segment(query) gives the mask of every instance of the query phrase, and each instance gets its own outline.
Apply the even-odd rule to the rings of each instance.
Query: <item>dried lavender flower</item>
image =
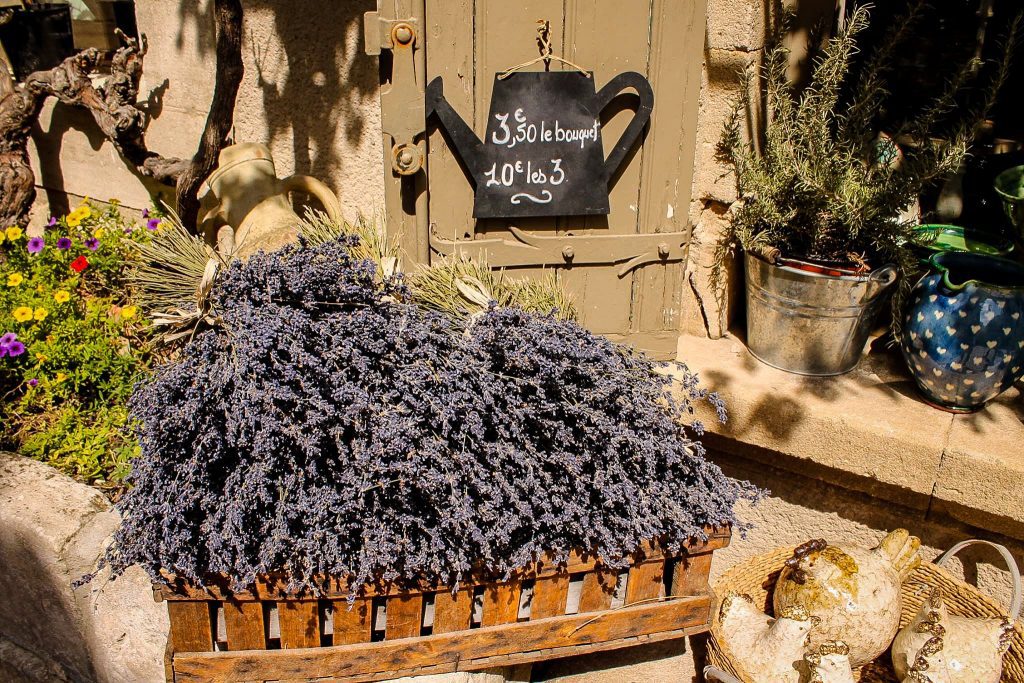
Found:
[[[124,519],[106,556],[116,574],[137,563],[159,582],[162,570],[200,584],[212,574],[225,574],[239,589],[264,572],[287,571],[294,588],[315,588],[323,575],[348,575],[356,585],[371,581],[424,579],[454,586],[480,565],[501,576],[549,552],[562,559],[574,548],[595,553],[612,567],[621,567],[642,541],[658,538],[671,547],[703,534],[704,527],[737,523],[734,504],[760,495],[753,485],[727,478],[704,454],[691,423],[694,401],[709,399],[725,417],[720,399],[701,390],[696,377],[681,365],[672,379],[658,364],[568,320],[495,305],[456,330],[447,316],[409,304],[401,276],[380,280],[371,262],[351,259],[344,239],[313,246],[302,244],[233,264],[212,294],[222,325],[198,334],[174,360],[137,388],[131,403],[143,452],[133,465],[130,490],[119,504]]]

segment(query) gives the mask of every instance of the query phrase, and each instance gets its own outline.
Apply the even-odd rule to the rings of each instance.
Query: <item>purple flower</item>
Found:
[[[147,228],[151,231],[155,231],[160,224],[161,220],[158,218],[151,218],[147,223]]]
[[[18,339],[16,333],[9,332],[0,337],[0,347],[8,347],[12,343]]]
[[[34,378],[33,378],[27,381],[29,386],[34,388],[39,384],[38,379]]]
[[[6,349],[7,353],[13,358],[22,355],[25,351],[25,346],[19,341],[13,341]]]
[[[58,249],[63,250],[67,250],[71,248],[72,244],[72,239],[65,237],[61,237],[63,238],[59,238],[56,245]]]
[[[84,242],[85,246],[92,251],[96,251],[99,246],[99,240],[95,238],[87,238]]]
[[[40,253],[43,249],[45,245],[45,240],[41,237],[34,237],[29,240],[27,245],[27,249],[29,253]]]
[[[57,225],[57,219],[55,216],[51,216],[47,224],[48,227],[53,227]]]
[[[142,211],[142,218],[144,219],[148,219],[150,214],[148,208],[144,208]]]

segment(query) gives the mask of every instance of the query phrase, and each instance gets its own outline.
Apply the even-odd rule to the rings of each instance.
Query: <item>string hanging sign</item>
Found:
[[[442,78],[435,78],[426,89],[427,117],[436,119],[465,168],[475,191],[474,216],[478,218],[511,218],[582,215],[607,215],[610,211],[608,196],[609,184],[647,124],[653,109],[653,91],[645,76],[635,72],[619,73],[598,91],[592,73],[552,53],[548,22],[541,20],[538,32],[539,57],[496,74],[485,137],[482,142],[444,98]],[[639,95],[639,105],[625,131],[605,159],[600,117],[615,96],[631,88]],[[574,70],[550,72],[551,60],[560,61]],[[543,61],[544,72],[522,70]]]

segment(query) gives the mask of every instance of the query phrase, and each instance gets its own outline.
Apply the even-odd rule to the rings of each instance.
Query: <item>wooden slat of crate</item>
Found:
[[[280,601],[278,605],[278,611],[281,647],[287,649],[320,647],[320,630],[319,625],[318,602],[314,601]]]
[[[172,652],[204,652],[213,650],[213,639],[212,622],[209,603],[202,601],[195,602],[176,602],[168,604],[169,617],[171,626],[169,637],[169,647]]]
[[[354,683],[384,680],[406,675],[478,670],[498,665],[512,665],[681,637],[706,630],[711,596],[703,595],[640,605],[594,614],[580,614],[412,639],[321,648],[254,652],[178,653],[174,655],[173,664],[177,681],[232,681],[251,680],[256,672],[263,680],[283,680],[321,677],[338,682]]]
[[[241,602],[225,601],[223,605],[224,611],[227,643],[230,651],[266,649],[265,631],[262,602]]]
[[[630,568],[626,588],[625,605],[631,605],[641,601],[659,597],[663,594],[664,586],[664,576],[665,560],[657,560],[643,563]]]
[[[671,596],[696,595],[710,592],[709,578],[712,559],[712,552],[686,556],[675,561],[671,591]]]
[[[385,639],[390,640],[415,637],[420,635],[422,622],[423,608],[423,595],[407,595],[388,598],[387,602]]]
[[[531,604],[530,619],[533,620],[557,616],[561,616],[565,614],[569,583],[569,575],[563,574],[536,580]]]
[[[282,576],[260,577],[252,590],[233,592],[228,589],[229,581],[222,578],[213,584],[203,587],[172,581],[171,585],[154,585],[154,594],[157,600],[226,600],[245,601],[250,600],[275,601],[316,597],[333,600],[347,598],[350,592],[349,584],[345,580],[332,579],[327,582],[322,593],[315,596],[290,593],[286,590],[290,580]],[[594,557],[573,552],[566,563],[559,564],[546,560],[524,569],[520,574],[520,578],[540,578],[562,573],[575,574],[589,572],[600,566],[600,562]],[[444,586],[426,585],[415,587],[401,587],[390,585],[372,585],[361,588],[360,595],[367,597],[434,592],[444,590]],[[727,529],[708,530],[709,539],[705,542],[691,541],[683,545],[690,554],[709,552],[729,545],[731,531]],[[658,546],[647,543],[642,545],[639,552],[643,561],[662,559],[676,555],[664,553]],[[467,583],[473,583],[473,579],[467,579]]]
[[[472,615],[472,592],[468,590],[460,590],[453,596],[449,590],[439,592],[435,595],[434,610],[433,633],[440,634],[469,629]]]
[[[588,573],[584,576],[578,613],[594,612],[608,609],[612,601],[618,578],[618,572],[611,570],[598,570]]]
[[[504,583],[498,583],[485,586],[483,596],[483,612],[480,626],[486,627],[517,622],[521,595],[521,584],[517,581]]]
[[[333,601],[333,630],[332,643],[336,646],[370,641],[371,635],[372,601],[368,599],[356,599],[350,610],[348,600],[341,600]]]

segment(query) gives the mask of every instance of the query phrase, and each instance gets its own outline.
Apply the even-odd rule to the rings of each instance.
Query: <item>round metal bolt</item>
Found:
[[[658,246],[658,253],[661,258],[667,258],[670,254],[670,248],[668,244],[664,243],[660,243]]]
[[[393,37],[396,42],[402,45],[407,45],[412,42],[414,35],[412,27],[407,24],[397,24],[393,31]]]
[[[565,246],[562,250],[562,254],[565,260],[570,261],[574,258],[574,250],[572,246]]]
[[[404,168],[407,168],[411,166],[415,158],[411,150],[407,148],[403,148],[399,153],[398,158],[398,164]]]

